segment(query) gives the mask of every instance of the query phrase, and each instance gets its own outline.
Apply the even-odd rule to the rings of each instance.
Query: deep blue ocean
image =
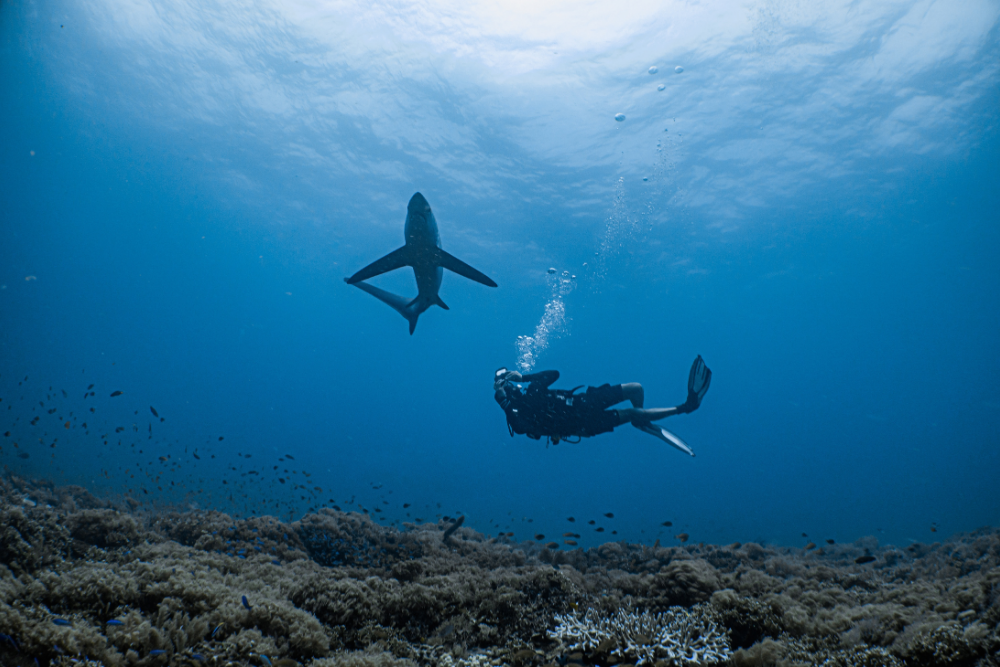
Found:
[[[101,0],[83,2],[14,0],[0,3],[0,461],[7,472],[157,504],[296,518],[326,505],[367,512],[384,524],[464,515],[467,527],[529,539],[575,531],[586,548],[614,539],[648,543],[760,541],[788,545],[874,536],[882,543],[929,542],[1000,521],[1000,2],[732,2],[578,3],[328,2]],[[694,459],[629,426],[574,444],[511,438],[493,394],[493,372],[501,366],[560,370],[558,387],[641,382],[650,408],[682,403],[690,364],[699,353],[714,373],[701,410],[662,422],[692,445]],[[447,272],[439,293],[451,309],[430,308],[410,336],[404,318],[342,279],[402,244],[407,201],[419,190],[434,209],[443,248],[494,279],[493,289]],[[405,297],[416,295],[413,272],[404,268],[370,282]]]

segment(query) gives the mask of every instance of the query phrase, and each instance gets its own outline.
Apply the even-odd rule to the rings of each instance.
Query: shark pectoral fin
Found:
[[[436,263],[442,267],[462,276],[479,283],[492,287],[498,286],[494,281],[484,274],[441,249],[437,247],[435,254]]]
[[[412,250],[407,246],[403,246],[363,268],[345,280],[349,284],[355,284],[386,272],[407,266],[412,264]]]
[[[450,309],[443,301],[440,297],[441,296],[437,296],[436,299],[435,304],[445,310],[450,310]]]
[[[416,324],[417,324],[418,316],[413,316],[412,318],[408,318],[409,320],[409,334],[412,336],[415,330]]]

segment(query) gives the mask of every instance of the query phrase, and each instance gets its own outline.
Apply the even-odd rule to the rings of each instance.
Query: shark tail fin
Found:
[[[404,246],[373,262],[345,280],[349,284],[355,284],[373,277],[405,266],[412,265],[412,251],[408,246]]]
[[[440,248],[436,248],[435,257],[436,263],[440,266],[466,278],[490,287],[497,287],[496,283],[486,275],[450,254]]]
[[[414,332],[419,315],[408,308],[413,301],[381,289],[364,282],[353,283],[358,288],[374,296],[391,307],[408,320],[410,335]]]

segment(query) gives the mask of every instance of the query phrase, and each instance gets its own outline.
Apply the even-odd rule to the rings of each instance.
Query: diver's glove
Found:
[[[692,412],[698,408],[710,385],[712,374],[711,370],[706,366],[701,356],[698,355],[692,366],[689,374],[688,389],[688,397],[684,404],[677,406],[678,413],[683,414]]]
[[[516,371],[510,371],[505,368],[496,370],[494,382],[494,387],[496,391],[503,391],[505,387],[511,383],[520,381],[522,377],[520,373]]]

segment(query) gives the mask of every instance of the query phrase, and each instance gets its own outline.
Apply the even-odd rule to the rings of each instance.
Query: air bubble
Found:
[[[547,271],[548,274],[555,274],[557,270],[553,267],[550,267]]]
[[[617,113],[614,117],[615,121],[620,122],[624,121],[627,117],[622,113]]]
[[[648,73],[651,75],[656,74],[658,71],[658,67],[654,66],[652,66],[648,69]]]
[[[665,90],[665,86],[664,84],[660,84],[657,88],[658,91],[662,91]]]
[[[685,69],[681,66],[676,66],[674,69],[675,73],[679,74],[683,72],[684,70]]]

